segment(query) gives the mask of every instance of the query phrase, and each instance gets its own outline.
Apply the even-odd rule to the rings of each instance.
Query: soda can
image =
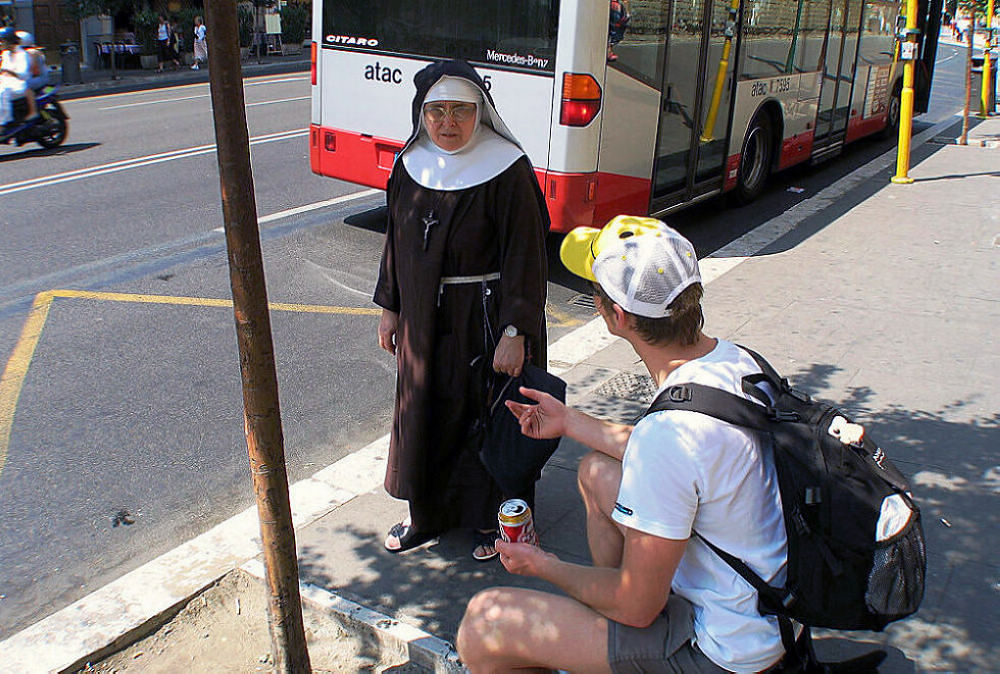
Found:
[[[520,499],[510,499],[501,504],[498,515],[499,531],[503,540],[509,542],[518,542],[539,545],[538,538],[534,528],[531,510],[527,503]]]

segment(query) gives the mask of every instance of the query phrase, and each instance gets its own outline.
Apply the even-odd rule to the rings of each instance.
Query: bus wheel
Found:
[[[901,86],[897,85],[894,89],[892,95],[887,102],[887,122],[886,126],[879,134],[880,138],[890,139],[888,138],[898,137],[901,114]]]
[[[737,185],[733,191],[733,197],[737,204],[748,204],[759,196],[767,182],[770,175],[773,156],[773,128],[770,116],[766,113],[762,112],[757,114],[751,122],[744,141],[740,161]]]

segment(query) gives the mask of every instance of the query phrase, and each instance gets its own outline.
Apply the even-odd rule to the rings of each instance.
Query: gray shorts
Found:
[[[611,670],[616,674],[634,674],[716,673],[728,671],[717,666],[693,644],[693,611],[690,602],[675,594],[671,594],[664,610],[650,626],[640,629],[608,620],[608,660]]]

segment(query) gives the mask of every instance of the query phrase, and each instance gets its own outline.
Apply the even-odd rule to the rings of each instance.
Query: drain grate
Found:
[[[612,397],[638,401],[648,401],[656,394],[656,387],[651,377],[632,373],[622,373],[613,377],[595,390],[593,395],[601,397]]]
[[[578,294],[567,301],[568,304],[578,307],[589,309],[596,309],[593,296],[589,294]]]

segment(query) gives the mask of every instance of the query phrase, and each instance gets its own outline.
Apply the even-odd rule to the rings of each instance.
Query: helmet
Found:
[[[19,39],[22,46],[35,46],[35,40],[33,34],[27,31],[19,30],[21,31],[17,31],[16,35]]]
[[[11,26],[7,26],[0,29],[0,41],[11,43],[15,43],[19,41],[16,29]]]

